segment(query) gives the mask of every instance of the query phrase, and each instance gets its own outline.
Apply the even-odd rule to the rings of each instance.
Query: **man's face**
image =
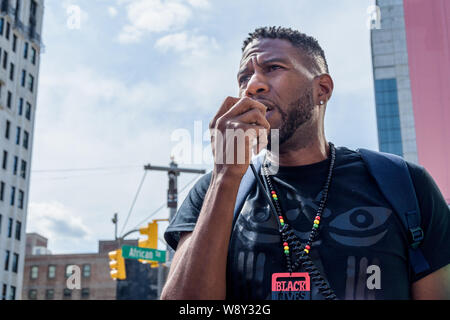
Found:
[[[279,129],[280,139],[280,146],[291,137],[300,126],[310,120],[313,114],[314,107],[312,81],[315,76],[307,69],[302,53],[287,40],[273,39],[258,39],[250,43],[246,48],[242,57],[238,74],[239,97],[248,96],[262,103],[268,107],[266,117],[272,129]]]

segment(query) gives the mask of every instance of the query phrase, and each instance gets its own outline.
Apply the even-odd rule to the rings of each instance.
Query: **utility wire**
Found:
[[[33,175],[31,175],[31,179],[34,181],[44,181],[61,180],[65,180],[75,178],[89,178],[93,177],[104,176],[121,175],[126,174],[128,175],[135,172],[136,168],[132,170],[123,171],[115,172],[101,172],[82,174],[68,175],[64,176],[42,177],[37,177]]]
[[[137,229],[141,224],[147,221],[152,217],[166,206],[166,202],[164,202],[164,203],[150,214],[133,228],[133,229]],[[196,176],[185,185],[178,193],[180,193],[182,192],[190,185],[196,180],[200,177],[198,176]]]
[[[123,166],[107,167],[103,167],[83,168],[61,169],[57,169],[39,170],[33,170],[30,172],[35,173],[46,173],[59,172],[63,172],[92,171],[115,170],[114,169],[135,168],[141,167],[143,166],[135,165],[130,165],[128,166]]]
[[[147,174],[147,170],[145,170],[137,191],[131,206],[124,224],[122,228],[121,233],[123,236],[123,232],[130,216],[134,207],[135,204],[138,196],[142,187],[144,181]]]

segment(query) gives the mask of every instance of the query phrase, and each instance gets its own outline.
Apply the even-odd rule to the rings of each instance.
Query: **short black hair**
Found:
[[[290,28],[271,26],[273,27],[262,27],[258,28],[253,32],[249,33],[247,38],[243,41],[242,53],[245,49],[253,40],[266,38],[273,39],[281,39],[289,41],[294,46],[302,50],[311,60],[310,67],[319,73],[329,73],[328,65],[326,60],[324,51],[319,44],[317,40],[313,37],[292,29]]]

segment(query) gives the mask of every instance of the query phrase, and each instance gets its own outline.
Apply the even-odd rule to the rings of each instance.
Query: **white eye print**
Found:
[[[372,230],[376,228],[385,223],[388,218],[392,212],[391,210],[383,207],[358,207],[339,215],[329,223],[329,227],[332,227],[340,230],[355,231],[365,231]]]
[[[358,207],[339,215],[330,222],[328,226],[330,237],[340,244],[355,247],[365,247],[374,245],[382,239],[386,234],[388,230],[387,229],[386,222],[392,213],[392,210],[382,207]]]

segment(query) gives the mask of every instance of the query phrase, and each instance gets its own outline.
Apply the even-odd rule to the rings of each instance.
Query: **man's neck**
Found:
[[[287,149],[280,145],[280,150],[278,155],[275,154],[269,151],[268,153],[268,157],[271,162],[279,164],[281,166],[299,166],[313,164],[324,160],[328,158],[330,150],[329,145],[324,136],[322,139],[318,139],[299,148],[291,148]]]

